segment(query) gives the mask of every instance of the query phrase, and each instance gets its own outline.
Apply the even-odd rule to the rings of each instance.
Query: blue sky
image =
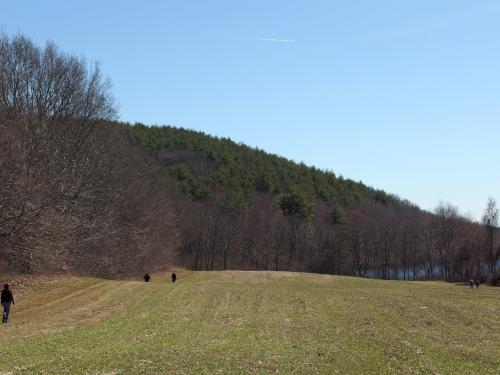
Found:
[[[120,106],[120,118],[126,121],[183,126],[234,139],[290,158],[333,171],[407,198],[425,209],[432,209],[441,200],[450,201],[479,219],[489,195],[500,199],[499,143],[500,139],[500,6],[499,1],[431,0],[260,1],[94,1],[0,1],[0,24],[9,35],[21,31],[40,43],[53,39],[63,50],[85,55],[89,61],[98,60],[115,85],[113,91]]]

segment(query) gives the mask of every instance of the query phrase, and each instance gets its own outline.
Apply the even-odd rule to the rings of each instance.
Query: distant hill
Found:
[[[401,279],[429,278],[462,279],[487,273],[485,238],[479,226],[460,216],[453,206],[444,204],[437,209],[435,214],[423,211],[413,204],[396,196],[324,170],[291,161],[283,157],[224,138],[214,137],[200,132],[169,126],[155,126],[116,124],[126,135],[132,145],[141,149],[170,177],[175,191],[181,192],[187,200],[183,201],[179,227],[183,229],[178,254],[178,262],[194,269],[262,269],[306,271]]]
[[[322,170],[291,161],[283,157],[224,138],[214,137],[201,132],[169,126],[157,127],[158,126],[147,127],[141,124],[132,126],[122,125],[132,143],[147,148],[157,161],[168,170],[169,175],[175,179],[180,190],[195,199],[201,200],[209,198],[217,185],[221,185],[229,189],[228,194],[243,207],[248,206],[252,194],[257,193],[283,194],[292,190],[301,190],[331,206],[341,206],[346,207],[366,199],[385,204],[402,204],[396,197],[387,194],[381,190],[376,190],[358,182],[338,176],[334,172]]]

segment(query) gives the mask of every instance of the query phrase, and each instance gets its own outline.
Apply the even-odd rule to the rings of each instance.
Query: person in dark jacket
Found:
[[[175,272],[173,272],[172,275],[172,282],[175,283],[176,281],[176,279],[177,277]]]
[[[472,289],[474,286],[474,281],[475,280],[471,279],[469,281],[469,287]]]
[[[14,300],[13,295],[9,288],[9,284],[5,284],[3,289],[1,293],[1,303],[3,307],[3,310],[2,323],[8,323],[10,308],[11,304],[13,305],[15,304]]]
[[[480,281],[477,279],[475,282],[476,288],[479,288],[480,286]]]
[[[148,274],[150,273],[146,273],[144,276],[144,280],[145,282],[149,282],[151,278],[152,277]]]

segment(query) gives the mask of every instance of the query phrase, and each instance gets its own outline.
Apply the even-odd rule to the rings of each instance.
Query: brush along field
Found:
[[[281,272],[227,272],[182,272],[176,284],[171,283],[168,276],[154,275],[151,283],[136,281],[114,281],[76,277],[60,278],[50,283],[36,283],[22,294],[11,311],[10,324],[0,326],[0,374],[150,374],[359,374],[500,374],[500,288],[483,287],[471,290],[467,286],[433,282],[408,282],[371,280],[332,276]]]

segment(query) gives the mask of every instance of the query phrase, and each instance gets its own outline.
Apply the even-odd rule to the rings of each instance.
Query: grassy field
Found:
[[[0,374],[219,374],[273,373],[288,374],[500,374],[500,289],[485,287],[471,291],[468,287],[437,282],[420,283],[370,280],[309,274],[262,272],[185,272],[174,286],[166,277],[154,276],[151,284],[133,281],[110,281],[87,278],[66,278],[28,290],[11,311],[11,323],[0,326]]]

